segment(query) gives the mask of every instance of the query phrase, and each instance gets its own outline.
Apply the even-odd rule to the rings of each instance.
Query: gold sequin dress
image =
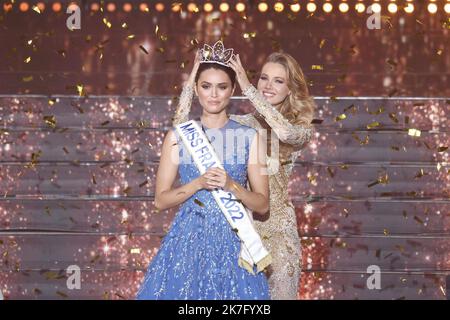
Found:
[[[270,209],[269,214],[259,221],[256,216],[254,221],[255,227],[262,239],[264,244],[271,254],[273,260],[268,269],[268,276],[271,298],[277,300],[281,299],[286,300],[297,299],[298,287],[301,269],[301,248],[295,210],[288,194],[288,182],[296,159],[300,153],[302,148],[311,138],[313,130],[311,126],[293,125],[259,93],[253,85],[242,92],[254,106],[257,112],[243,115],[230,115],[231,119],[258,130],[270,128],[276,132],[281,142],[291,147],[284,155],[280,146],[280,156],[274,157],[268,155],[267,160],[269,173],[270,199]],[[188,116],[191,108],[194,89],[189,86],[184,86],[173,121],[175,125],[189,120]]]

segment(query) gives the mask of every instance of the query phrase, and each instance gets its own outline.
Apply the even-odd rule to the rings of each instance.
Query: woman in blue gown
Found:
[[[162,242],[158,252],[151,262],[143,282],[137,294],[137,299],[203,300],[224,299],[228,300],[241,299],[247,300],[258,299],[269,299],[269,291],[265,272],[250,272],[237,264],[241,248],[241,242],[237,234],[232,229],[216,202],[210,191],[217,187],[232,192],[243,205],[255,213],[264,214],[269,210],[269,190],[265,162],[266,149],[261,136],[255,130],[229,119],[226,109],[235,87],[235,72],[224,63],[201,63],[197,57],[194,75],[195,90],[203,110],[201,118],[197,122],[203,129],[222,163],[225,170],[218,168],[209,168],[202,176],[175,130],[170,130],[164,140],[156,181],[155,206],[161,210],[181,205],[170,229]],[[174,188],[173,184],[179,172],[181,187]],[[251,189],[247,190],[247,181]]]

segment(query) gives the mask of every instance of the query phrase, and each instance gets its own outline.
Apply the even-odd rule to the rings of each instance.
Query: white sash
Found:
[[[227,192],[221,189],[210,191],[214,197],[218,205],[225,216],[231,227],[237,234],[241,241],[241,249],[238,264],[254,275],[253,265],[257,265],[257,272],[264,270],[271,262],[271,257],[268,251],[264,247],[260,238],[253,226],[252,221],[246,209],[242,204],[231,192]],[[200,172],[200,174],[204,174],[209,167],[216,167],[224,169],[213,147],[210,143],[205,134],[195,120],[191,120],[175,126],[176,130],[193,159],[196,166]],[[211,155],[207,163],[203,163],[200,156],[208,153]]]

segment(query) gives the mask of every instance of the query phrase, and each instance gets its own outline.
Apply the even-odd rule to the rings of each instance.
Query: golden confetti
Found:
[[[144,48],[141,44],[139,47],[145,54],[148,54],[148,52],[145,48],[145,46]]]
[[[38,6],[34,5],[32,8],[32,10],[38,13],[39,14],[41,14],[41,12]]]
[[[321,119],[313,119],[311,122],[311,124],[320,124],[325,120]]]
[[[105,18],[103,18],[103,23],[109,28],[113,27],[112,26],[112,24]]]
[[[55,128],[56,126],[56,121],[55,116],[44,116],[43,119],[46,124],[52,128]]]
[[[250,33],[245,33],[243,34],[243,38],[247,39],[251,38],[255,38],[256,36],[256,32],[248,32]]]
[[[386,62],[390,65],[391,69],[391,70],[395,69],[395,66],[396,68],[398,64],[396,64],[398,63],[390,59],[387,59]]]
[[[335,174],[330,167],[327,167],[327,170],[331,178],[334,178]]]
[[[132,248],[131,250],[130,248],[130,253],[133,254],[140,254],[141,252],[140,248]]]
[[[28,57],[23,61],[28,64],[31,60],[31,57]]]
[[[33,80],[33,76],[31,74],[30,76],[26,76],[22,78],[22,81],[25,82],[29,82]]]
[[[443,147],[439,147],[437,150],[437,152],[440,152],[438,153],[446,151],[448,148],[447,146],[441,146]]]
[[[123,192],[123,193],[127,194],[131,191],[131,187],[128,187],[124,189]]]
[[[366,109],[368,113],[374,115],[378,115],[384,112],[385,110],[384,106],[379,107],[376,111],[373,112],[368,110],[368,108]]]
[[[440,163],[438,162],[436,167],[437,167],[438,172],[441,168],[442,167]]]
[[[95,186],[97,183],[95,178],[95,174],[92,174],[92,182]]]
[[[421,131],[417,129],[412,128],[408,130],[408,135],[415,137],[420,137],[421,135]]]
[[[335,122],[336,122],[346,119],[346,115],[344,114],[342,114],[340,115],[335,118]]]
[[[148,180],[146,180],[140,184],[139,185],[140,188],[148,184]]]
[[[380,123],[376,121],[374,122],[373,122],[367,125],[367,129],[370,129],[380,126]]]
[[[323,49],[324,44],[325,46],[326,40],[327,39],[322,39],[319,45],[320,50],[322,47]]]
[[[68,298],[68,295],[65,293],[61,291],[56,291],[57,294],[64,298]]]
[[[194,199],[194,202],[201,207],[204,207],[204,205],[200,200],[196,199]]]
[[[414,220],[418,222],[419,224],[424,225],[424,223],[420,218],[415,215],[414,218]]]
[[[131,39],[135,38],[135,35],[133,34],[129,35],[128,35],[126,39],[128,40]]]
[[[78,84],[77,86],[76,84],[76,88],[79,96],[82,96],[83,94],[83,86],[82,84]]]
[[[384,228],[383,231],[384,235],[387,236],[389,235],[389,233],[388,229]]]
[[[155,30],[155,34],[156,36],[159,30],[159,26],[157,25],[156,24]]]
[[[160,47],[156,49],[157,52],[164,53],[165,51],[166,50],[162,47]]]
[[[53,99],[49,99],[48,102],[49,105],[52,106],[55,104],[56,100],[55,98],[51,98]]]
[[[321,65],[312,65],[311,68],[313,70],[324,70],[323,66]]]
[[[439,50],[436,52],[438,55],[442,55],[443,51],[444,50]]]
[[[439,286],[439,287],[443,295],[446,296],[446,293],[442,285]]]
[[[128,27],[127,23],[124,22],[121,26],[122,28],[127,29]]]
[[[399,121],[397,118],[395,113],[389,113],[389,117],[394,123],[398,123]]]

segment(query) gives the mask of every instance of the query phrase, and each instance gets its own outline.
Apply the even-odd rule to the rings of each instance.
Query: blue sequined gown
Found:
[[[261,272],[253,275],[246,270],[238,266],[238,260],[240,249],[240,240],[229,224],[209,191],[201,190],[183,203],[175,217],[171,227],[164,239],[158,252],[149,265],[147,273],[137,295],[137,299],[204,300],[222,299],[226,300],[239,299],[251,300],[256,299],[269,299],[269,289],[265,275]],[[229,119],[225,126],[219,129],[205,130],[228,174],[237,182],[243,186],[247,185],[247,165],[251,141],[256,131]],[[180,159],[179,172],[181,184],[185,184],[201,175],[178,137],[178,144],[180,151]],[[230,133],[238,133],[231,139],[227,139],[226,135]],[[242,133],[239,129],[246,131],[244,142],[242,144]],[[223,144],[216,137],[223,137]],[[222,148],[223,153],[218,152]]]

